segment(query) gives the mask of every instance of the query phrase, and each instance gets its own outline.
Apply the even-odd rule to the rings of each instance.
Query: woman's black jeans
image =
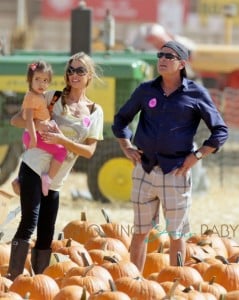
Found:
[[[41,177],[37,174],[22,161],[19,172],[19,178],[21,193],[20,192],[21,212],[21,218],[19,226],[15,235],[13,239],[21,239],[29,241],[36,227],[38,228],[36,233],[37,237],[36,241],[35,248],[44,250],[45,249],[50,249],[54,234],[55,224],[59,206],[59,192],[50,190],[48,196],[44,196],[42,193],[41,182]]]

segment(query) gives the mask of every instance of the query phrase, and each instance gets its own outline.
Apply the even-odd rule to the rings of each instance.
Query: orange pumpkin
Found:
[[[96,263],[100,265],[107,261],[105,261],[105,257],[111,257],[113,259],[115,258],[117,261],[122,260],[122,257],[117,252],[105,249],[89,249],[88,252],[92,259],[93,263]]]
[[[69,239],[69,240],[65,247],[59,248],[58,247],[57,252],[66,255],[68,255],[71,260],[76,263],[80,266],[83,266],[87,264],[91,264],[93,263],[91,257],[85,247],[81,244],[73,246],[71,244],[71,239]]]
[[[147,243],[147,251],[148,253],[156,251],[162,246],[164,247],[162,248],[169,248],[170,240],[168,233],[164,231],[160,231],[157,227],[153,227],[155,228],[151,229],[148,237],[146,241]]]
[[[122,277],[115,280],[115,283],[117,290],[124,292],[128,295],[133,299],[155,300],[163,298],[166,294],[164,290],[159,283],[158,283],[154,281],[148,280],[141,277],[132,278],[125,276],[127,277]]]
[[[106,237],[99,237],[101,236],[97,237],[91,238],[85,243],[85,247],[88,251],[92,249],[102,249],[102,248],[113,251],[117,252],[123,259],[129,259],[129,254],[128,250],[124,244],[119,240],[114,238]]]
[[[43,273],[44,274],[49,276],[54,279],[61,278],[64,276],[67,271],[74,267],[77,267],[78,265],[72,261],[62,261],[64,262],[59,262],[55,264],[51,265],[50,265],[47,267],[45,269]]]
[[[65,275],[65,279],[66,277],[77,276],[94,276],[99,278],[106,282],[108,284],[110,280],[113,281],[113,279],[109,271],[105,268],[101,266],[92,264],[92,265],[84,267],[74,267],[69,270]]]
[[[61,289],[60,290],[55,296],[53,299],[54,300],[64,300],[69,299],[67,300],[82,299],[88,299],[89,297],[89,293],[83,287],[76,285],[69,285],[71,286],[67,286]]]
[[[205,272],[202,278],[206,281],[210,281],[213,276],[215,276],[215,282],[221,284],[227,291],[238,290],[239,290],[239,279],[238,281],[239,275],[239,264],[235,263],[229,263],[225,258],[223,264],[220,263],[211,265]]]
[[[0,291],[0,299],[3,300],[22,300],[23,298],[17,293],[9,291],[7,292]]]
[[[203,280],[202,277],[198,271],[191,267],[187,266],[168,266],[164,268],[158,273],[157,282],[162,283],[160,282],[167,281],[173,281],[177,278],[179,278],[179,282],[183,285],[186,286],[191,285],[194,283],[199,282]]]
[[[225,294],[222,294],[219,299],[220,300],[238,300],[239,298],[239,290],[234,290],[236,291],[231,291]]]
[[[110,273],[114,280],[115,280],[121,277],[127,276],[133,278],[138,277],[141,275],[140,272],[135,264],[127,260],[124,260],[118,261],[115,259],[109,259],[111,260],[107,262],[103,264],[102,263],[102,267],[106,268]]]
[[[5,277],[0,276],[0,291],[4,292],[9,290],[10,285],[11,287],[12,282],[13,281]]]
[[[143,275],[146,279],[151,273],[157,272],[160,272],[163,268],[170,265],[169,253],[152,252],[151,253],[147,253],[143,271]]]
[[[101,279],[97,277],[93,276],[73,276],[69,277],[64,277],[61,283],[61,288],[72,285],[77,285],[83,287],[85,287],[87,291],[91,294],[99,291],[100,290],[108,290],[110,289],[110,285]]]
[[[71,238],[76,241],[82,244],[84,244],[89,240],[87,239],[91,238],[95,237],[99,235],[99,232],[103,232],[103,231],[100,226],[92,222],[87,222],[85,214],[86,213],[82,212],[81,217],[82,218],[78,220],[74,220],[68,223],[63,229],[64,234],[65,238]]]
[[[56,282],[50,277],[46,275],[42,274],[37,274],[37,275],[30,277],[32,276],[19,275],[13,282],[9,290],[17,293],[23,297],[28,293],[30,293],[30,298],[36,300],[52,300],[57,293],[59,292],[59,288]]]
[[[182,253],[178,252],[177,257],[178,262],[178,266],[168,266],[164,268],[158,273],[157,282],[162,283],[160,282],[167,281],[173,281],[178,278],[179,278],[179,283],[186,286],[186,287],[191,285],[194,283],[203,281],[202,277],[199,272],[195,269],[189,266],[184,266],[182,265],[181,254]]]
[[[219,298],[221,294],[225,294],[227,291],[223,286],[215,282],[216,275],[209,281],[203,281],[198,283],[194,283],[192,286],[197,290],[201,292],[207,292],[213,294],[217,299]]]
[[[120,291],[98,291],[97,293],[91,294],[88,300],[128,300],[132,299],[125,293]]]
[[[108,215],[104,209],[101,209],[106,221],[106,223],[100,225],[107,237],[110,237],[118,239],[125,245],[128,250],[131,242],[130,233],[131,233],[130,230],[126,230],[126,228],[122,225],[117,223],[113,223],[110,219]]]

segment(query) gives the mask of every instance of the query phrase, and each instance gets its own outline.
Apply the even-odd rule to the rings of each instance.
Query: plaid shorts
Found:
[[[134,214],[134,233],[147,233],[154,227],[158,227],[159,220],[160,204],[162,205],[163,213],[165,220],[165,231],[167,231],[172,238],[177,239],[187,234],[190,230],[188,218],[192,200],[191,199],[191,171],[188,172],[187,176],[176,176],[171,173],[163,174],[161,168],[157,166],[149,173],[145,172],[140,164],[137,164],[134,169],[132,174],[133,186],[131,200],[133,204]]]

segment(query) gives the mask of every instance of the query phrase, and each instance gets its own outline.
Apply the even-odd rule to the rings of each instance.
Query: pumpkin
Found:
[[[82,212],[81,215],[81,219],[77,220],[74,220],[68,223],[63,229],[64,234],[65,238],[71,238],[76,241],[82,244],[84,244],[89,240],[87,239],[91,238],[95,237],[99,235],[99,232],[103,232],[103,231],[100,226],[92,222],[88,222],[86,218],[86,216],[84,212]]]
[[[89,293],[83,287],[76,285],[71,285],[63,288],[57,293],[53,299],[54,300],[76,300],[74,299],[84,300],[89,298]]]
[[[235,263],[230,263],[224,258],[219,256],[219,258],[225,263],[221,264],[221,263],[211,265],[205,272],[203,276],[204,281],[210,281],[210,279],[214,276],[216,276],[215,281],[217,283],[221,284],[227,291],[238,290],[239,290],[239,279],[238,281],[239,275],[239,264]]]
[[[167,295],[167,299],[170,299],[176,295],[181,293],[185,288],[185,286],[179,283],[178,279],[177,279],[173,281],[165,281],[160,283],[161,286],[164,290]]]
[[[194,283],[192,286],[197,290],[201,292],[208,292],[214,295],[217,299],[219,298],[221,294],[225,294],[227,291],[223,286],[215,282],[215,280],[216,276],[213,276],[210,281],[203,281],[198,283]]]
[[[69,246],[69,243],[71,246],[75,246],[82,245],[82,244],[76,241],[71,238],[64,238],[64,233],[62,232],[61,231],[58,235],[58,239],[54,239],[51,244],[52,253],[53,252],[57,252],[57,250],[63,247]]]
[[[126,230],[123,225],[117,223],[113,223],[110,219],[108,215],[104,209],[101,209],[101,210],[106,221],[106,223],[100,225],[103,231],[106,235],[108,237],[110,237],[118,239],[125,245],[128,250],[131,242],[130,233],[131,233],[130,230]]]
[[[105,249],[117,252],[122,258],[123,259],[129,259],[129,254],[128,250],[124,244],[119,240],[115,238],[105,237],[98,236],[98,237],[91,238],[85,243],[85,247],[88,251],[92,249],[100,249],[105,248]]]
[[[84,246],[80,244],[78,245],[73,245],[72,247],[71,243],[72,239],[69,239],[68,242],[65,247],[59,248],[58,247],[57,252],[66,255],[68,255],[71,260],[76,263],[80,266],[84,266],[86,263],[86,261],[91,264],[93,263],[91,257],[88,252]]]
[[[8,292],[10,285],[11,287],[12,282],[13,281],[5,277],[0,276],[0,291],[6,292],[7,290]]]
[[[63,277],[68,270],[74,267],[75,267],[79,266],[75,263],[71,261],[62,261],[64,262],[59,262],[55,264],[51,265],[50,265],[47,267],[45,269],[43,273],[44,274],[49,276],[54,279],[61,278]]]
[[[152,300],[160,299],[166,295],[165,291],[163,289],[160,284],[154,281],[148,280],[141,277],[131,278],[126,276],[124,277],[118,278],[115,282],[115,283],[117,290],[124,292],[128,295],[133,299],[137,299]]]
[[[130,277],[135,278],[140,276],[141,275],[140,272],[135,264],[127,260],[124,260],[118,261],[115,259],[105,257],[106,260],[110,260],[109,261],[102,264],[102,267],[106,268],[110,273],[113,279],[115,280],[121,277],[127,276]]]
[[[157,251],[162,244],[163,248],[169,248],[170,240],[168,233],[164,231],[160,231],[156,225],[155,227],[150,230],[148,238],[146,239],[147,245],[147,251],[148,253],[152,252]]]
[[[162,283],[160,282],[167,281],[173,281],[177,278],[179,278],[179,283],[186,286],[186,287],[194,283],[199,282],[203,280],[202,277],[199,272],[195,269],[189,266],[182,266],[180,253],[179,252],[177,256],[178,260],[178,265],[176,266],[168,266],[164,268],[158,273],[157,282]]]
[[[97,293],[91,294],[88,300],[128,300],[132,299],[125,293],[120,291],[98,291]]]
[[[72,277],[67,277],[63,278],[61,284],[61,288],[72,285],[77,285],[83,287],[85,287],[87,291],[91,294],[99,291],[100,290],[108,290],[110,289],[110,285],[101,279],[97,277],[93,276],[70,276]]]
[[[156,252],[146,253],[146,258],[143,270],[143,275],[146,279],[151,273],[157,272],[160,272],[163,268],[170,265],[169,253]],[[160,249],[159,250],[160,252]]]
[[[239,298],[239,290],[234,290],[236,291],[231,291],[225,294],[221,294],[219,300],[238,300]]]
[[[23,298],[17,293],[9,291],[7,292],[0,291],[0,299],[3,300],[22,300]]]
[[[96,263],[100,265],[107,261],[105,261],[105,257],[111,257],[113,259],[115,258],[117,261],[122,260],[122,257],[117,252],[105,249],[89,249],[88,252],[92,259],[93,263]]]
[[[9,291],[15,292],[22,296],[23,297],[28,293],[30,293],[30,299],[39,300],[52,300],[57,293],[59,292],[59,288],[56,282],[50,277],[46,275],[42,274],[38,274],[31,277],[31,276],[20,275],[15,279],[10,287]]]
[[[99,291],[90,295],[89,300],[130,300],[129,296],[125,293],[121,291],[117,291],[114,282],[110,280],[109,282],[110,286],[110,291],[99,290]]]
[[[74,267],[69,270],[65,275],[65,279],[66,277],[77,276],[94,276],[99,278],[106,282],[108,284],[110,280],[113,281],[113,279],[109,271],[105,268],[101,266],[92,264],[92,265],[85,267]]]

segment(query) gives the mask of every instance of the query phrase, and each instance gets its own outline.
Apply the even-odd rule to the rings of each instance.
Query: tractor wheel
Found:
[[[130,200],[131,188],[132,186],[131,177],[133,166],[132,162],[124,156],[117,141],[108,140],[100,143],[94,156],[89,163],[88,169],[88,173],[87,177],[88,187],[92,196],[94,200],[98,200],[104,202],[125,202]]]
[[[4,184],[8,179],[10,176],[12,172],[14,172],[18,164],[19,160],[20,157],[23,150],[22,144],[21,142],[17,142],[9,145],[0,145],[0,185]]]

